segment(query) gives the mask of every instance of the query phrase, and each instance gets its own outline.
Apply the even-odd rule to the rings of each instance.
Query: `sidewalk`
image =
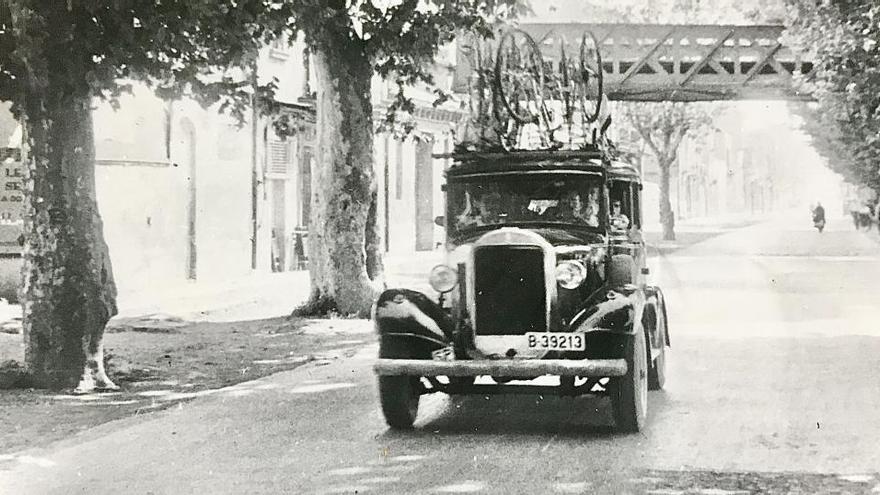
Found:
[[[157,287],[147,291],[122,291],[117,295],[118,315],[112,319],[108,326],[136,318],[172,321],[203,322],[226,322],[264,319],[288,315],[309,297],[310,287],[308,271],[289,272],[253,274],[238,279],[216,282],[192,282],[164,287]],[[21,330],[21,307],[17,304],[10,304],[0,299],[0,332],[18,334]]]
[[[775,214],[764,214],[760,215],[748,214],[734,214],[725,216],[678,220],[674,227],[676,239],[672,241],[662,240],[662,229],[660,225],[647,227],[644,233],[644,238],[649,248],[649,255],[664,255],[669,253],[709,239],[729,231],[768,221]]]
[[[723,230],[745,226],[764,221],[779,215],[780,212],[759,214],[745,213],[731,214],[713,217],[703,217],[677,220],[674,227],[676,232],[695,232],[709,230]],[[662,232],[661,224],[646,226],[645,232]]]
[[[230,321],[253,320],[289,315],[294,308],[306,300],[309,295],[309,271],[293,271],[288,272],[252,274],[238,279],[218,282],[190,282],[170,287],[147,291],[120,292],[117,299],[119,310],[118,319],[157,314],[179,317],[187,321]]]

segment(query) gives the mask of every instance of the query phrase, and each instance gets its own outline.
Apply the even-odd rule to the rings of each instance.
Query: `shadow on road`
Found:
[[[423,399],[418,420],[412,432],[399,433],[389,430],[384,435],[391,438],[446,435],[450,436],[467,435],[552,435],[558,438],[583,439],[587,438],[606,439],[628,435],[616,432],[611,413],[610,399],[600,396],[567,397],[518,395],[474,396],[449,396],[438,394]],[[662,413],[668,403],[662,391],[649,393],[649,417],[643,434],[649,432],[652,424],[651,416]]]

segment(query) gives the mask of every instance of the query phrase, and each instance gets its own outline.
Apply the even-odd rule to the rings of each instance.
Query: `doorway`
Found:
[[[433,206],[433,140],[424,140],[417,141],[416,150],[415,193],[416,251],[425,251],[434,249],[433,238],[434,228],[433,215],[434,211]]]
[[[287,245],[286,241],[287,237],[286,228],[286,200],[285,196],[287,181],[282,179],[269,179],[270,186],[272,219],[271,233],[272,237],[271,248],[272,272],[278,272],[286,270],[286,249]]]

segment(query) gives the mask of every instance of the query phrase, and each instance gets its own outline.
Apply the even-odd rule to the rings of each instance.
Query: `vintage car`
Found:
[[[455,163],[446,173],[446,216],[437,219],[446,226],[446,263],[432,268],[428,281],[437,294],[433,297],[407,289],[387,289],[376,301],[373,317],[380,341],[379,358],[374,366],[378,379],[381,407],[390,428],[411,428],[416,418],[420,396],[427,393],[469,394],[524,393],[569,395],[602,394],[609,396],[616,425],[620,431],[635,432],[643,427],[647,413],[648,391],[663,388],[665,376],[665,349],[669,344],[665,303],[661,289],[645,284],[648,271],[641,232],[640,175],[634,167],[612,160],[601,151],[526,151],[513,153],[455,155]],[[547,375],[559,378],[538,380],[551,384],[534,384],[534,379]]]

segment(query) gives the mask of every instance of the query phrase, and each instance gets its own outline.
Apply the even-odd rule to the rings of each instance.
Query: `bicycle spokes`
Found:
[[[482,143],[481,148],[500,146],[503,150],[592,147],[600,146],[602,125],[607,121],[608,108],[604,103],[602,61],[598,43],[592,33],[586,32],[572,45],[561,35],[551,32],[538,42],[521,29],[513,29],[504,33],[499,39],[495,49],[487,49],[488,44],[477,41],[463,50],[473,70],[468,82],[470,118],[467,125],[482,128],[478,136],[469,135]],[[486,135],[485,128],[495,131]],[[490,145],[487,141],[492,139],[496,144]]]
[[[602,109],[603,86],[604,80],[601,53],[595,37],[590,32],[584,32],[581,42],[579,64],[579,83],[582,88],[580,92],[580,102],[584,117],[587,123],[592,123],[597,121]]]

